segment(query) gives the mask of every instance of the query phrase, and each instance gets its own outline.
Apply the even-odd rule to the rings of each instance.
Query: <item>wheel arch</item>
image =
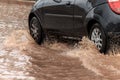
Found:
[[[95,13],[95,8],[94,8],[86,15],[85,19],[84,24],[86,28],[88,35],[90,32],[91,27],[92,29],[92,25],[94,25],[96,23],[100,24],[102,27],[101,27],[105,32],[107,35],[107,28],[106,30],[107,23],[106,22],[106,18],[97,13]]]
[[[86,26],[87,28],[87,30],[88,34],[89,34],[92,27],[95,23],[99,23],[97,20],[93,19],[89,20],[89,21]]]
[[[28,24],[30,27],[30,22],[33,17],[36,16],[34,13],[30,13],[28,20]]]
[[[41,18],[40,20],[39,14],[38,16],[37,13],[31,12],[29,15],[28,19],[28,23],[30,26],[30,22],[33,17],[36,17],[39,21],[41,25],[42,28]]]
[[[97,20],[94,19],[89,20],[86,26],[87,27],[88,37],[89,37],[90,31],[91,31],[92,27],[94,24],[98,23],[99,25],[101,25],[102,27],[100,27],[103,31],[105,35],[105,37],[106,39],[105,39],[106,41],[105,42],[106,42],[106,45],[105,48],[106,50],[103,51],[105,54],[109,48],[109,38],[108,38],[107,34],[103,26],[103,24],[101,24],[101,22],[98,22]],[[102,52],[102,51],[101,52]]]

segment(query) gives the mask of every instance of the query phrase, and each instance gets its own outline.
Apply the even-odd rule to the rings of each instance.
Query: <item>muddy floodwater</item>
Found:
[[[0,80],[120,80],[120,47],[118,46],[113,46],[107,55],[100,54],[96,48],[87,38],[83,38],[82,42],[78,44],[72,44],[63,42],[59,42],[55,41],[51,43],[48,41],[44,42],[44,44],[38,46],[30,36],[28,32],[27,20],[28,14],[32,6],[28,5],[16,4],[11,4],[0,2]]]

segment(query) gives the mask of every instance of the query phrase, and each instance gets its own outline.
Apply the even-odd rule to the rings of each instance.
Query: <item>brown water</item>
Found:
[[[27,14],[32,6],[24,6],[26,5],[21,6],[13,4],[6,4],[0,3],[1,4],[0,6],[5,6],[4,7],[4,11],[2,12],[1,12],[0,31],[0,59],[0,80],[119,80],[120,78],[120,47],[116,45],[116,47],[111,49],[108,53],[108,55],[104,55],[100,53],[99,52],[93,44],[87,38],[83,38],[82,42],[76,45],[71,44],[62,42],[56,42],[51,43],[48,41],[41,45],[37,45],[34,41],[30,36],[27,29]],[[18,14],[18,16],[14,16],[14,11],[19,10],[23,12],[24,13],[20,13],[16,12],[15,14]],[[20,14],[25,16],[25,17],[18,18]],[[9,9],[10,7],[11,12],[9,15]],[[6,13],[8,13],[6,15],[2,16],[2,15]],[[0,10],[3,10],[3,8],[1,7]],[[15,21],[8,20],[11,19]],[[16,9],[17,10],[14,9],[11,8],[16,8]],[[26,8],[26,10],[22,9]]]

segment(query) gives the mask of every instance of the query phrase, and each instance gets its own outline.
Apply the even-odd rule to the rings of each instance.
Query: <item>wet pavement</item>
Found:
[[[38,46],[30,36],[28,32],[27,25],[27,17],[30,10],[32,6],[24,5],[13,4],[3,3],[0,2],[0,80],[119,80],[120,78],[120,48],[119,46],[113,47],[108,53],[110,54],[106,55],[100,54],[94,45],[86,38],[84,38],[82,42],[81,41],[79,45],[72,45],[67,43],[61,42],[57,42],[51,43],[47,41],[43,44]]]

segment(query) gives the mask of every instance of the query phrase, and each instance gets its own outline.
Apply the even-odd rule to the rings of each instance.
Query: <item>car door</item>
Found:
[[[76,36],[82,37],[82,36],[86,35],[87,32],[85,31],[87,30],[85,26],[84,25],[85,18],[87,14],[92,7],[90,0],[75,0],[74,14],[74,29],[76,33]]]
[[[65,35],[70,35],[72,34],[73,26],[73,20],[74,6],[73,8],[74,4],[74,0],[45,0],[44,5],[44,26],[47,32],[52,33],[60,34]]]

